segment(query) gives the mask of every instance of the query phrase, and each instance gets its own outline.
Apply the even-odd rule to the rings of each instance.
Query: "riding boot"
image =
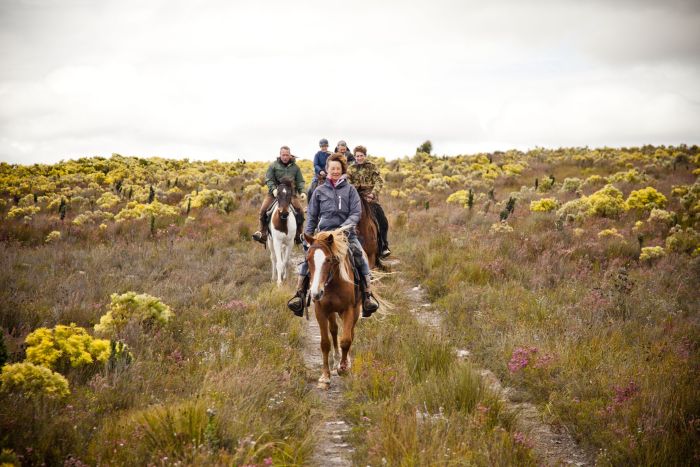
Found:
[[[309,280],[308,276],[299,275],[297,285],[297,290],[294,297],[288,301],[288,308],[293,311],[295,315],[300,317],[303,316],[304,302],[306,295],[306,290],[308,287]]]
[[[297,227],[296,234],[294,238],[295,243],[298,244],[302,244],[303,234],[303,230],[304,216],[303,212],[297,212],[295,215]]]
[[[373,296],[371,290],[371,284],[370,286],[371,279],[370,275],[364,276],[362,281],[363,285],[363,306],[362,315],[365,319],[369,317],[379,308],[379,304]]]
[[[267,228],[267,217],[265,213],[260,216],[259,221],[260,227],[259,225],[259,230],[252,235],[253,240],[257,241],[263,244],[266,244],[268,235]]]

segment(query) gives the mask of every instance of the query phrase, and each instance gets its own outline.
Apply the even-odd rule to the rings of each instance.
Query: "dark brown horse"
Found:
[[[307,254],[310,282],[310,295],[314,302],[315,314],[320,328],[323,363],[322,374],[318,380],[320,388],[328,388],[330,384],[330,376],[329,353],[332,345],[339,375],[346,374],[350,365],[349,352],[354,336],[354,329],[361,312],[362,302],[359,286],[354,283],[352,268],[352,256],[349,252],[348,241],[341,228],[334,231],[320,232],[314,237],[305,234],[306,241],[310,244]],[[343,325],[340,343],[342,354],[339,362],[337,362],[339,354],[338,345],[338,317]]]
[[[379,256],[378,228],[370,202],[366,197],[371,191],[371,187],[359,185],[356,188],[360,196],[362,205],[362,212],[360,220],[357,226],[357,230],[358,238],[367,256],[370,269],[377,267],[382,267],[381,260]]]

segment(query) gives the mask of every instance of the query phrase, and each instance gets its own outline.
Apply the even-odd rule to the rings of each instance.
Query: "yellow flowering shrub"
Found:
[[[390,195],[391,197],[398,198],[406,198],[407,196],[406,192],[402,190],[391,190]]]
[[[583,187],[594,186],[601,186],[605,184],[606,182],[605,178],[599,175],[591,175],[585,180],[581,186]]]
[[[635,169],[631,169],[625,172],[618,172],[614,174],[607,177],[607,182],[610,183],[620,182],[635,183],[639,183],[645,180],[646,176],[640,173]]]
[[[606,186],[592,194],[587,199],[590,204],[589,215],[593,215],[603,217],[616,217],[625,211],[625,205],[622,193],[620,190],[611,185],[606,185]]]
[[[700,235],[696,230],[691,227],[688,227],[684,229],[679,226],[677,226],[671,229],[670,234],[666,239],[666,248],[670,251],[681,253],[695,254],[695,252],[700,246]]]
[[[448,203],[457,203],[463,206],[467,206],[468,196],[468,190],[459,190],[449,195],[446,201]]]
[[[9,211],[6,216],[7,219],[30,217],[39,212],[40,212],[40,208],[36,206],[32,206],[24,207],[14,206]]]
[[[509,225],[505,220],[501,222],[492,224],[490,227],[489,232],[492,234],[505,234],[510,233],[514,231],[513,227]]]
[[[579,189],[583,182],[579,178],[572,177],[568,178],[565,178],[560,189],[561,192],[574,192]]]
[[[601,231],[597,234],[598,238],[615,238],[620,239],[624,238],[623,235],[618,232],[616,228],[611,228],[609,229],[605,229]]]
[[[27,195],[23,197],[19,200],[18,205],[20,207],[27,207],[32,206],[36,203],[34,203],[34,198],[33,194],[27,194]]]
[[[56,241],[60,239],[61,237],[61,232],[59,231],[52,231],[47,235],[45,239],[45,243],[51,243]]]
[[[157,298],[147,294],[138,294],[135,292],[131,291],[123,294],[112,294],[110,306],[108,312],[100,318],[99,324],[95,325],[95,331],[102,334],[114,336],[118,333],[131,321],[135,321],[144,326],[161,326],[167,323],[173,315],[172,310]]]
[[[216,208],[219,212],[226,213],[230,212],[236,208],[236,198],[233,192],[225,192],[221,190],[211,189],[205,189],[197,193],[193,191],[182,200],[181,208],[186,209],[188,205],[192,208],[196,208],[211,207]]]
[[[642,247],[640,255],[639,260],[643,262],[649,262],[667,255],[665,251],[662,246],[655,246],[653,247]]]
[[[73,219],[72,224],[74,225],[81,226],[87,224],[95,224],[95,223],[113,219],[115,217],[112,213],[99,210],[93,211],[87,211],[80,214]]]
[[[173,217],[178,215],[178,210],[174,207],[155,200],[149,204],[144,204],[134,201],[128,203],[126,207],[121,210],[114,218],[118,222],[131,219],[149,218],[153,216],[157,218],[164,217]]]
[[[573,229],[573,235],[576,237],[581,237],[585,232],[586,231],[582,228],[581,228],[578,227]]]
[[[102,194],[96,201],[97,205],[102,209],[110,209],[116,206],[121,201],[120,197],[109,191]]]
[[[69,326],[59,325],[52,329],[40,327],[28,335],[25,341],[28,346],[26,352],[27,360],[31,363],[53,369],[66,369],[70,366],[77,367],[98,362],[105,363],[110,356],[110,341],[103,339],[97,339],[90,336],[84,328],[78,326],[73,322]]]
[[[638,190],[632,191],[626,201],[626,209],[650,210],[654,208],[662,208],[666,206],[667,200],[665,196],[652,187],[648,187]]]
[[[33,397],[45,396],[49,398],[63,398],[70,394],[68,382],[65,377],[43,366],[35,365],[29,362],[21,362],[23,363],[8,364],[4,365],[0,374],[0,391],[7,393],[20,393],[27,397],[35,398]]]
[[[530,204],[530,211],[535,212],[550,212],[554,210],[559,206],[559,202],[554,198],[541,198],[543,199],[532,201]]]

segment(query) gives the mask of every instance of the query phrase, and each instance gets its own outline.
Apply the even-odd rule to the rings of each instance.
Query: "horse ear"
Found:
[[[304,232],[304,237],[308,244],[310,245],[314,243],[315,239],[314,237],[309,235],[305,233]]]
[[[333,236],[331,233],[327,238],[327,242],[329,246],[333,244],[334,240]]]

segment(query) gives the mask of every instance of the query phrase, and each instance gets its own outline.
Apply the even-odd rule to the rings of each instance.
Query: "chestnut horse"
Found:
[[[323,360],[322,374],[318,381],[320,388],[327,389],[330,385],[330,377],[329,354],[332,342],[338,375],[346,374],[350,366],[349,353],[354,336],[354,329],[361,312],[362,302],[359,286],[354,283],[352,264],[352,255],[349,251],[348,242],[342,228],[332,231],[320,232],[314,237],[305,234],[305,238],[310,246],[307,253],[310,279],[310,295],[314,302],[315,315],[320,329]],[[340,341],[341,357],[338,363],[338,317],[342,323],[342,332]]]
[[[356,188],[360,196],[362,207],[362,213],[357,226],[357,232],[358,238],[367,256],[370,269],[377,267],[382,268],[381,260],[379,256],[378,229],[378,225],[375,219],[370,202],[367,198],[368,193],[372,190],[370,187],[359,185]]]
[[[272,265],[272,275],[271,280],[276,280],[280,286],[287,276],[287,267],[293,246],[297,226],[295,217],[292,211],[291,202],[294,191],[292,180],[288,177],[284,177],[280,182],[277,188],[277,195],[276,200],[272,207],[273,211],[268,224],[268,233],[267,246],[270,251],[270,257]]]

